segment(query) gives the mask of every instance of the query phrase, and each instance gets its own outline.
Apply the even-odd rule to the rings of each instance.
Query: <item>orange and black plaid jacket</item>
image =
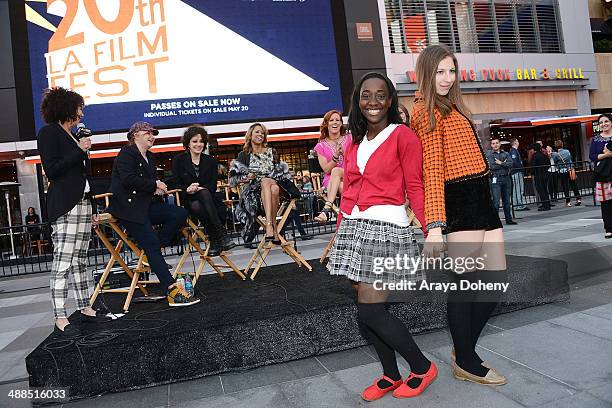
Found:
[[[426,229],[441,227],[446,228],[445,184],[483,176],[489,173],[489,166],[477,135],[470,121],[454,108],[448,116],[443,119],[439,110],[435,110],[436,128],[429,133],[429,117],[422,99],[417,96],[411,115],[411,126],[421,141],[423,152],[423,170],[425,194],[425,213]]]

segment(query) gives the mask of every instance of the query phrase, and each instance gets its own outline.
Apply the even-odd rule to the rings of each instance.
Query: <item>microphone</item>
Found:
[[[87,128],[83,123],[78,123],[77,126],[77,130],[75,136],[77,140],[77,141],[85,137],[89,137],[93,135],[91,129]]]

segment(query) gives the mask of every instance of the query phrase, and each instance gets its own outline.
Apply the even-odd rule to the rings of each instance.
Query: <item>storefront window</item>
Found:
[[[467,53],[478,52],[530,53],[547,52],[561,52],[557,14],[554,0],[385,0],[388,29],[392,52],[397,53],[417,53],[429,44],[446,44],[455,52]]]
[[[491,127],[491,135],[499,138],[503,141],[509,141],[515,138],[519,140],[519,150],[524,160],[527,160],[527,151],[531,145],[537,142],[541,142],[543,146],[554,146],[556,140],[563,140],[564,148],[569,150],[574,161],[581,161],[580,125],[576,124],[567,124],[563,125],[556,125],[520,128],[511,128]]]

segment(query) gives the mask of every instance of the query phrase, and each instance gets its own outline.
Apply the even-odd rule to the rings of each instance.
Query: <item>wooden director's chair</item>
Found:
[[[244,274],[247,275],[252,266],[256,264],[250,276],[250,280],[254,280],[257,274],[269,253],[271,249],[275,246],[272,242],[266,242],[264,233],[264,236],[255,250],[244,270]],[[281,243],[281,249],[300,266],[304,266],[310,271],[312,271],[312,267],[282,235],[279,235]],[[282,202],[277,213],[277,220],[280,216],[280,219],[276,225],[277,231],[281,231],[291,212],[295,207],[296,199],[293,198]],[[266,221],[265,217],[261,216],[257,216],[256,220],[260,226],[265,229]]]
[[[318,173],[311,173],[311,181],[313,186],[313,190],[316,198],[326,200],[324,189],[322,183],[322,174]],[[319,260],[323,264],[327,257],[333,243],[335,239],[336,233],[334,233],[330,241],[325,248]],[[332,205],[331,210],[335,215],[337,217],[339,213],[339,208],[333,202]]]
[[[325,248],[319,260],[320,261],[323,265],[325,261],[332,246],[334,241],[335,241],[336,233],[338,232],[334,232],[329,242]],[[340,211],[338,207],[333,203],[331,209],[337,218]]]
[[[322,181],[321,174],[319,173],[311,173],[310,175],[311,181],[313,188],[313,192],[315,195],[315,197],[322,197],[323,193]]]
[[[144,252],[129,238],[125,232],[119,225],[116,219],[108,212],[98,214],[99,224],[93,230],[109,252],[111,256],[100,278],[90,299],[90,304],[92,307],[100,293],[128,293],[123,308],[124,312],[127,313],[135,291],[137,287],[142,292],[144,296],[148,296],[149,294],[146,288],[146,284],[159,284],[158,280],[153,281],[146,279],[141,279],[141,274],[145,272],[150,272],[150,267],[144,260]],[[104,285],[116,261],[131,279],[129,288],[104,289]],[[123,245],[127,245],[130,250],[139,258],[135,268],[131,269],[119,253]],[[110,241],[104,230],[109,227],[117,234],[118,238],[117,242],[114,246]],[[114,194],[110,193],[106,193],[94,196],[94,200],[105,199],[105,210],[109,204],[109,198]]]
[[[416,216],[410,207],[406,207],[406,211],[408,216],[409,223],[413,228],[422,229],[422,225],[421,224],[416,217]],[[326,247],[320,259],[319,258],[320,263],[324,264],[328,255],[329,251],[330,251],[336,236],[336,232],[335,232]],[[339,209],[333,204],[332,209],[337,217]]]
[[[233,271],[241,280],[246,280],[245,276],[229,258],[223,251],[219,256],[223,263],[216,263],[208,254],[210,247],[210,240],[201,227],[190,217],[188,217],[186,226],[181,229],[181,234],[187,239],[187,245],[173,272],[173,277],[180,273],[183,266],[190,254],[192,248],[199,253],[200,261],[195,271],[192,281],[194,288],[196,283],[207,264],[211,266],[219,275],[220,277],[224,277],[224,270],[229,271]],[[174,190],[170,190],[166,193],[175,195],[175,201],[176,205],[180,206],[180,188]],[[204,244],[204,249],[200,244],[200,242]]]

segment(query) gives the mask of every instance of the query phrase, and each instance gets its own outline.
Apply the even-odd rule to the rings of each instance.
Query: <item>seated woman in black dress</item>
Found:
[[[237,245],[229,238],[224,224],[225,220],[225,204],[215,196],[218,176],[218,163],[213,157],[203,152],[208,142],[208,134],[203,126],[194,125],[188,128],[184,133],[182,140],[185,151],[174,157],[172,164],[173,179],[176,186],[186,192],[187,200],[185,204],[191,214],[198,218],[206,228],[211,242],[208,254],[210,256],[218,256],[221,252],[231,249]]]
[[[287,164],[279,160],[275,150],[267,146],[267,138],[268,132],[264,125],[256,123],[249,127],[245,136],[245,142],[243,150],[232,163],[230,171],[229,185],[234,186],[241,185],[241,197],[235,212],[236,218],[244,225],[243,236],[248,242],[247,235],[254,230],[255,217],[264,209],[266,220],[266,240],[280,246],[281,242],[274,222],[280,203],[281,189],[291,196],[300,197],[299,190],[292,184]]]

